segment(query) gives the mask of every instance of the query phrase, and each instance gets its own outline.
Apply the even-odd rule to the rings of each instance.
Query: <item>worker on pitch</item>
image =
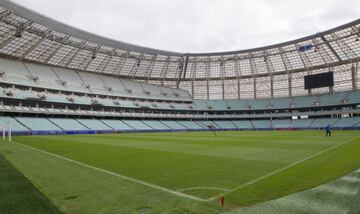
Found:
[[[326,133],[326,137],[329,137],[327,136],[331,137],[331,128],[329,124],[325,127]]]

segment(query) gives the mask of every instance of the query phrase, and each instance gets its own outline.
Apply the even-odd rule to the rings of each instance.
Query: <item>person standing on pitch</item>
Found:
[[[215,138],[217,136],[216,132],[216,128],[213,124],[209,124],[208,127],[209,129],[213,131]]]
[[[329,124],[325,127],[326,133],[326,137],[329,137],[327,136],[331,137],[331,128]]]

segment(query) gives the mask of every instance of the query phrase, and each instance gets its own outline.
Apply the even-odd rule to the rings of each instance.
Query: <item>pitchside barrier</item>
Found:
[[[67,130],[53,131],[49,130],[35,131],[6,131],[9,129],[5,127],[0,130],[6,130],[2,133],[8,136],[10,132],[10,136],[29,135],[61,135],[84,134],[100,134],[123,133],[142,133],[165,132],[200,132],[198,131],[207,132],[213,132],[214,129],[209,130],[210,129],[174,129],[152,130],[89,130],[85,131],[73,130]],[[323,128],[310,128],[306,127],[306,128],[287,126],[277,126],[272,128],[260,128],[256,129],[246,128],[233,129],[235,128],[225,129],[215,129],[217,131],[243,131],[260,130],[264,131],[285,130],[323,130]],[[360,130],[360,127],[332,127],[333,130]],[[0,123],[0,128],[3,127]]]

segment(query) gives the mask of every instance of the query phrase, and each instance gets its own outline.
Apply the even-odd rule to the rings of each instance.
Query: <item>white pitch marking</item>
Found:
[[[331,147],[322,151],[319,152],[300,160],[290,164],[277,170],[273,171],[269,173],[259,177],[255,179],[245,183],[222,194],[217,195],[209,198],[207,199],[210,201],[216,200],[217,198],[244,188],[248,186],[258,182],[269,177],[274,175],[278,173],[286,170],[292,167],[308,160],[322,154],[332,150],[343,145],[356,139],[360,137],[360,136],[359,136],[352,138],[349,140]]]
[[[182,192],[192,190],[205,189],[216,190],[225,191],[229,191],[230,189],[215,187],[190,187],[188,188],[178,189],[175,191]]]
[[[203,199],[198,197],[186,194],[169,189],[159,186],[143,181],[129,177],[116,173],[99,168],[79,162],[80,161],[73,160],[59,155],[42,150],[25,145],[17,143],[13,141],[14,144],[23,147],[39,152],[65,160],[82,166],[102,172],[107,174],[112,175],[131,182],[143,185],[148,187],[166,192],[177,196],[186,198],[191,199],[196,201],[207,202],[209,201],[207,199]]]

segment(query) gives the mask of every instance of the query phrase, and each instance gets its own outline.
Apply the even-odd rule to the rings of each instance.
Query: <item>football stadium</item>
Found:
[[[258,48],[235,51],[204,53],[182,53],[144,47],[110,39],[77,29],[8,0],[0,0],[0,125],[2,137],[0,143],[0,213],[191,213],[227,213],[232,214],[251,213],[360,213],[360,19],[311,35],[294,40]]]

